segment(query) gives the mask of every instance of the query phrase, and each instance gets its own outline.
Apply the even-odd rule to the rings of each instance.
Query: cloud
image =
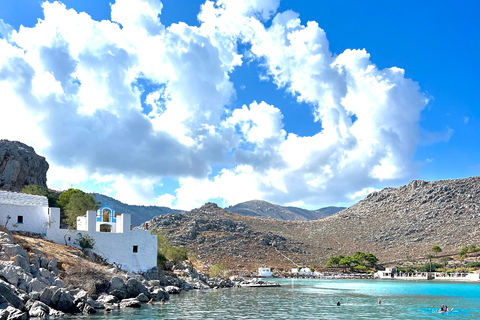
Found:
[[[213,199],[226,206],[252,199],[263,199],[282,204],[293,203],[316,207],[323,205],[349,202],[365,194],[373,184],[409,179],[416,171],[418,165],[411,160],[424,132],[419,125],[420,113],[428,102],[417,83],[404,77],[404,70],[394,67],[379,70],[366,50],[347,50],[336,57],[331,53],[325,31],[315,22],[302,23],[297,13],[290,11],[277,13],[279,0],[232,0],[206,1],[198,16],[201,26],[195,27],[181,22],[167,27],[161,24],[162,3],[154,0],[117,0],[111,7],[111,20],[95,21],[87,13],[79,13],[57,2],[43,4],[44,16],[33,28],[22,27],[12,31],[1,21],[0,32],[10,34],[0,41],[0,103],[3,115],[0,119],[0,137],[20,140],[35,147],[50,163],[49,186],[61,188],[72,183],[101,190],[127,203],[171,205],[188,210]],[[276,84],[279,91],[287,91],[300,102],[309,104],[322,130],[310,136],[301,136],[285,131],[281,109],[265,101],[252,101],[238,109],[230,109],[237,96],[230,76],[246,61],[258,63],[262,69],[258,77]],[[164,176],[178,180],[179,188],[158,193]],[[240,43],[246,48],[242,53],[237,52]]]

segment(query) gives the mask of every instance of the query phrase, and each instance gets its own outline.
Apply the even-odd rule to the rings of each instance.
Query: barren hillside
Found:
[[[329,217],[312,221],[286,221],[254,218],[231,213],[220,208],[213,204],[209,204],[189,212],[178,213],[155,217],[150,223],[151,227],[167,231],[174,243],[183,245],[195,252],[200,260],[208,264],[222,262],[233,269],[255,268],[261,265],[283,268],[288,268],[296,264],[319,266],[323,266],[330,256],[341,254],[352,254],[357,251],[373,252],[381,261],[426,257],[433,245],[441,246],[445,253],[456,253],[464,245],[479,244],[478,229],[478,220],[480,216],[480,177],[473,178],[427,182],[417,180],[399,188],[388,188],[373,193],[355,205]]]

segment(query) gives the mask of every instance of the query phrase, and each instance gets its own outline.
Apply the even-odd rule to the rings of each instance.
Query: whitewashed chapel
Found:
[[[46,197],[4,191],[0,191],[0,223],[14,229],[45,234],[46,238],[60,244],[65,244],[78,247],[73,243],[79,234],[91,236],[95,241],[94,252],[106,259],[110,263],[114,263],[127,271],[146,271],[157,265],[157,237],[147,230],[137,229],[131,230],[131,215],[126,213],[117,214],[107,205],[96,211],[87,211],[85,216],[77,218],[77,230],[60,229],[60,208],[48,208],[48,201]]]

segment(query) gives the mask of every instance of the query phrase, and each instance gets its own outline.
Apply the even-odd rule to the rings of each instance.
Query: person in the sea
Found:
[[[161,301],[161,305],[164,305],[165,303],[164,299],[162,297]]]
[[[377,304],[380,305],[381,304],[381,300],[379,299],[378,298]]]
[[[336,305],[339,306],[340,306],[340,302],[338,301]]]
[[[154,301],[153,297],[152,300],[151,298],[148,302],[148,304],[152,305]]]

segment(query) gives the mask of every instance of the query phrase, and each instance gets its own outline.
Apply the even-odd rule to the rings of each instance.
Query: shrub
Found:
[[[441,264],[432,262],[431,265],[431,271],[434,272],[438,269],[443,268],[443,265]],[[422,272],[429,272],[430,270],[430,263],[428,262],[421,267],[419,271]]]
[[[227,275],[227,271],[223,265],[221,264],[216,264],[212,266],[211,265],[209,272],[210,277],[226,277]]]
[[[467,268],[480,268],[480,262],[470,262],[468,263],[467,264]]]
[[[90,235],[86,234],[87,235],[83,235],[80,233],[77,234],[77,239],[75,239],[74,244],[75,244],[81,247],[82,250],[89,249],[93,249],[95,242],[95,241]]]
[[[188,259],[188,255],[186,250],[184,247],[180,247],[176,246],[178,247],[170,247],[166,253],[165,257],[175,263],[178,263],[184,261]]]
[[[158,252],[157,253],[157,265],[158,267],[162,267],[164,266],[166,261],[167,261],[167,259],[162,253]]]

